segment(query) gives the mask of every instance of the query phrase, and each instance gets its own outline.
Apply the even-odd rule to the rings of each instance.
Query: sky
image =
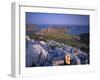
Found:
[[[40,13],[26,12],[26,23],[29,24],[51,24],[64,25],[89,25],[89,15],[83,15],[69,14],[62,14],[48,13]]]
[[[37,25],[41,28],[46,27],[49,25],[68,25],[66,26],[70,27],[70,32],[68,33],[73,34],[74,34],[78,35],[82,33],[89,33],[89,15],[83,15],[69,14],[62,14],[48,13],[40,13],[26,12],[26,24],[39,24]]]

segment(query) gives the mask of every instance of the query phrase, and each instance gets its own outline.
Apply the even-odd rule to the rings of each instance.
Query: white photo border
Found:
[[[57,75],[61,74],[61,75],[65,74],[74,73],[82,73],[95,72],[96,70],[96,56],[95,51],[96,53],[94,46],[94,42],[96,41],[95,38],[96,32],[95,34],[96,28],[95,30],[96,24],[96,20],[95,9],[79,8],[76,7],[76,8],[70,6],[66,7],[54,7],[50,6],[52,7],[44,6],[34,6],[31,4],[24,4],[14,3],[15,13],[14,12],[15,16],[14,18],[15,20],[15,26],[14,24],[15,28],[15,55],[11,56],[15,58],[12,63],[16,62],[15,63],[13,67],[15,67],[12,71],[12,75],[14,75],[14,77],[25,76],[35,76],[44,75],[42,76],[51,75]],[[64,66],[56,66],[50,67],[52,66],[48,67],[38,67],[26,68],[25,63],[25,53],[26,55],[25,48],[25,35],[26,31],[25,29],[26,25],[25,20],[25,12],[35,12],[48,13],[65,14],[74,14],[89,15],[90,17],[90,27],[89,25],[90,29],[90,64],[88,65],[80,65]]]

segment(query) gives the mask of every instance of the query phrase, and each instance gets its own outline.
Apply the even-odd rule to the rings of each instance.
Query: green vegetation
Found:
[[[30,37],[33,39],[38,40],[48,41],[46,40],[53,40],[58,42],[63,43],[67,45],[69,45],[75,47],[80,47],[81,49],[82,50],[86,52],[89,52],[89,43],[86,42],[87,40],[87,38],[85,42],[85,40],[83,37],[75,36],[77,35],[63,34],[52,34],[54,33],[50,34],[46,33],[43,35],[32,34]]]
[[[45,42],[46,40],[53,40],[58,42],[64,43],[64,44],[71,45],[71,46],[78,46],[79,45],[79,42],[77,42],[79,38],[78,36],[70,35],[70,34],[48,34],[48,33],[45,33],[44,35],[36,35],[36,34],[33,34],[31,37],[32,38],[37,40],[44,40]],[[75,39],[73,40],[73,39]],[[75,40],[75,41],[74,41]]]

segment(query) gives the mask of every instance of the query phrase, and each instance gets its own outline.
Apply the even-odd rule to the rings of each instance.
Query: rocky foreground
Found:
[[[26,67],[30,67],[41,66],[51,66],[66,65],[76,65],[85,64],[89,64],[89,55],[86,53],[80,50],[79,48],[73,47],[66,45],[65,45],[62,43],[57,42],[52,40],[48,40],[47,42],[43,41],[39,41],[32,39],[30,39],[27,35],[26,40]]]

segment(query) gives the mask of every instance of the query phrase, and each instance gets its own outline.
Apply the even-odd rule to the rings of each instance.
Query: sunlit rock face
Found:
[[[42,29],[37,32],[38,35],[45,35],[45,33],[50,34],[64,34],[66,32],[70,31],[70,28],[67,26],[65,26],[61,25],[63,26],[55,25],[49,25],[49,26]],[[56,26],[56,27],[55,28],[55,26]]]

